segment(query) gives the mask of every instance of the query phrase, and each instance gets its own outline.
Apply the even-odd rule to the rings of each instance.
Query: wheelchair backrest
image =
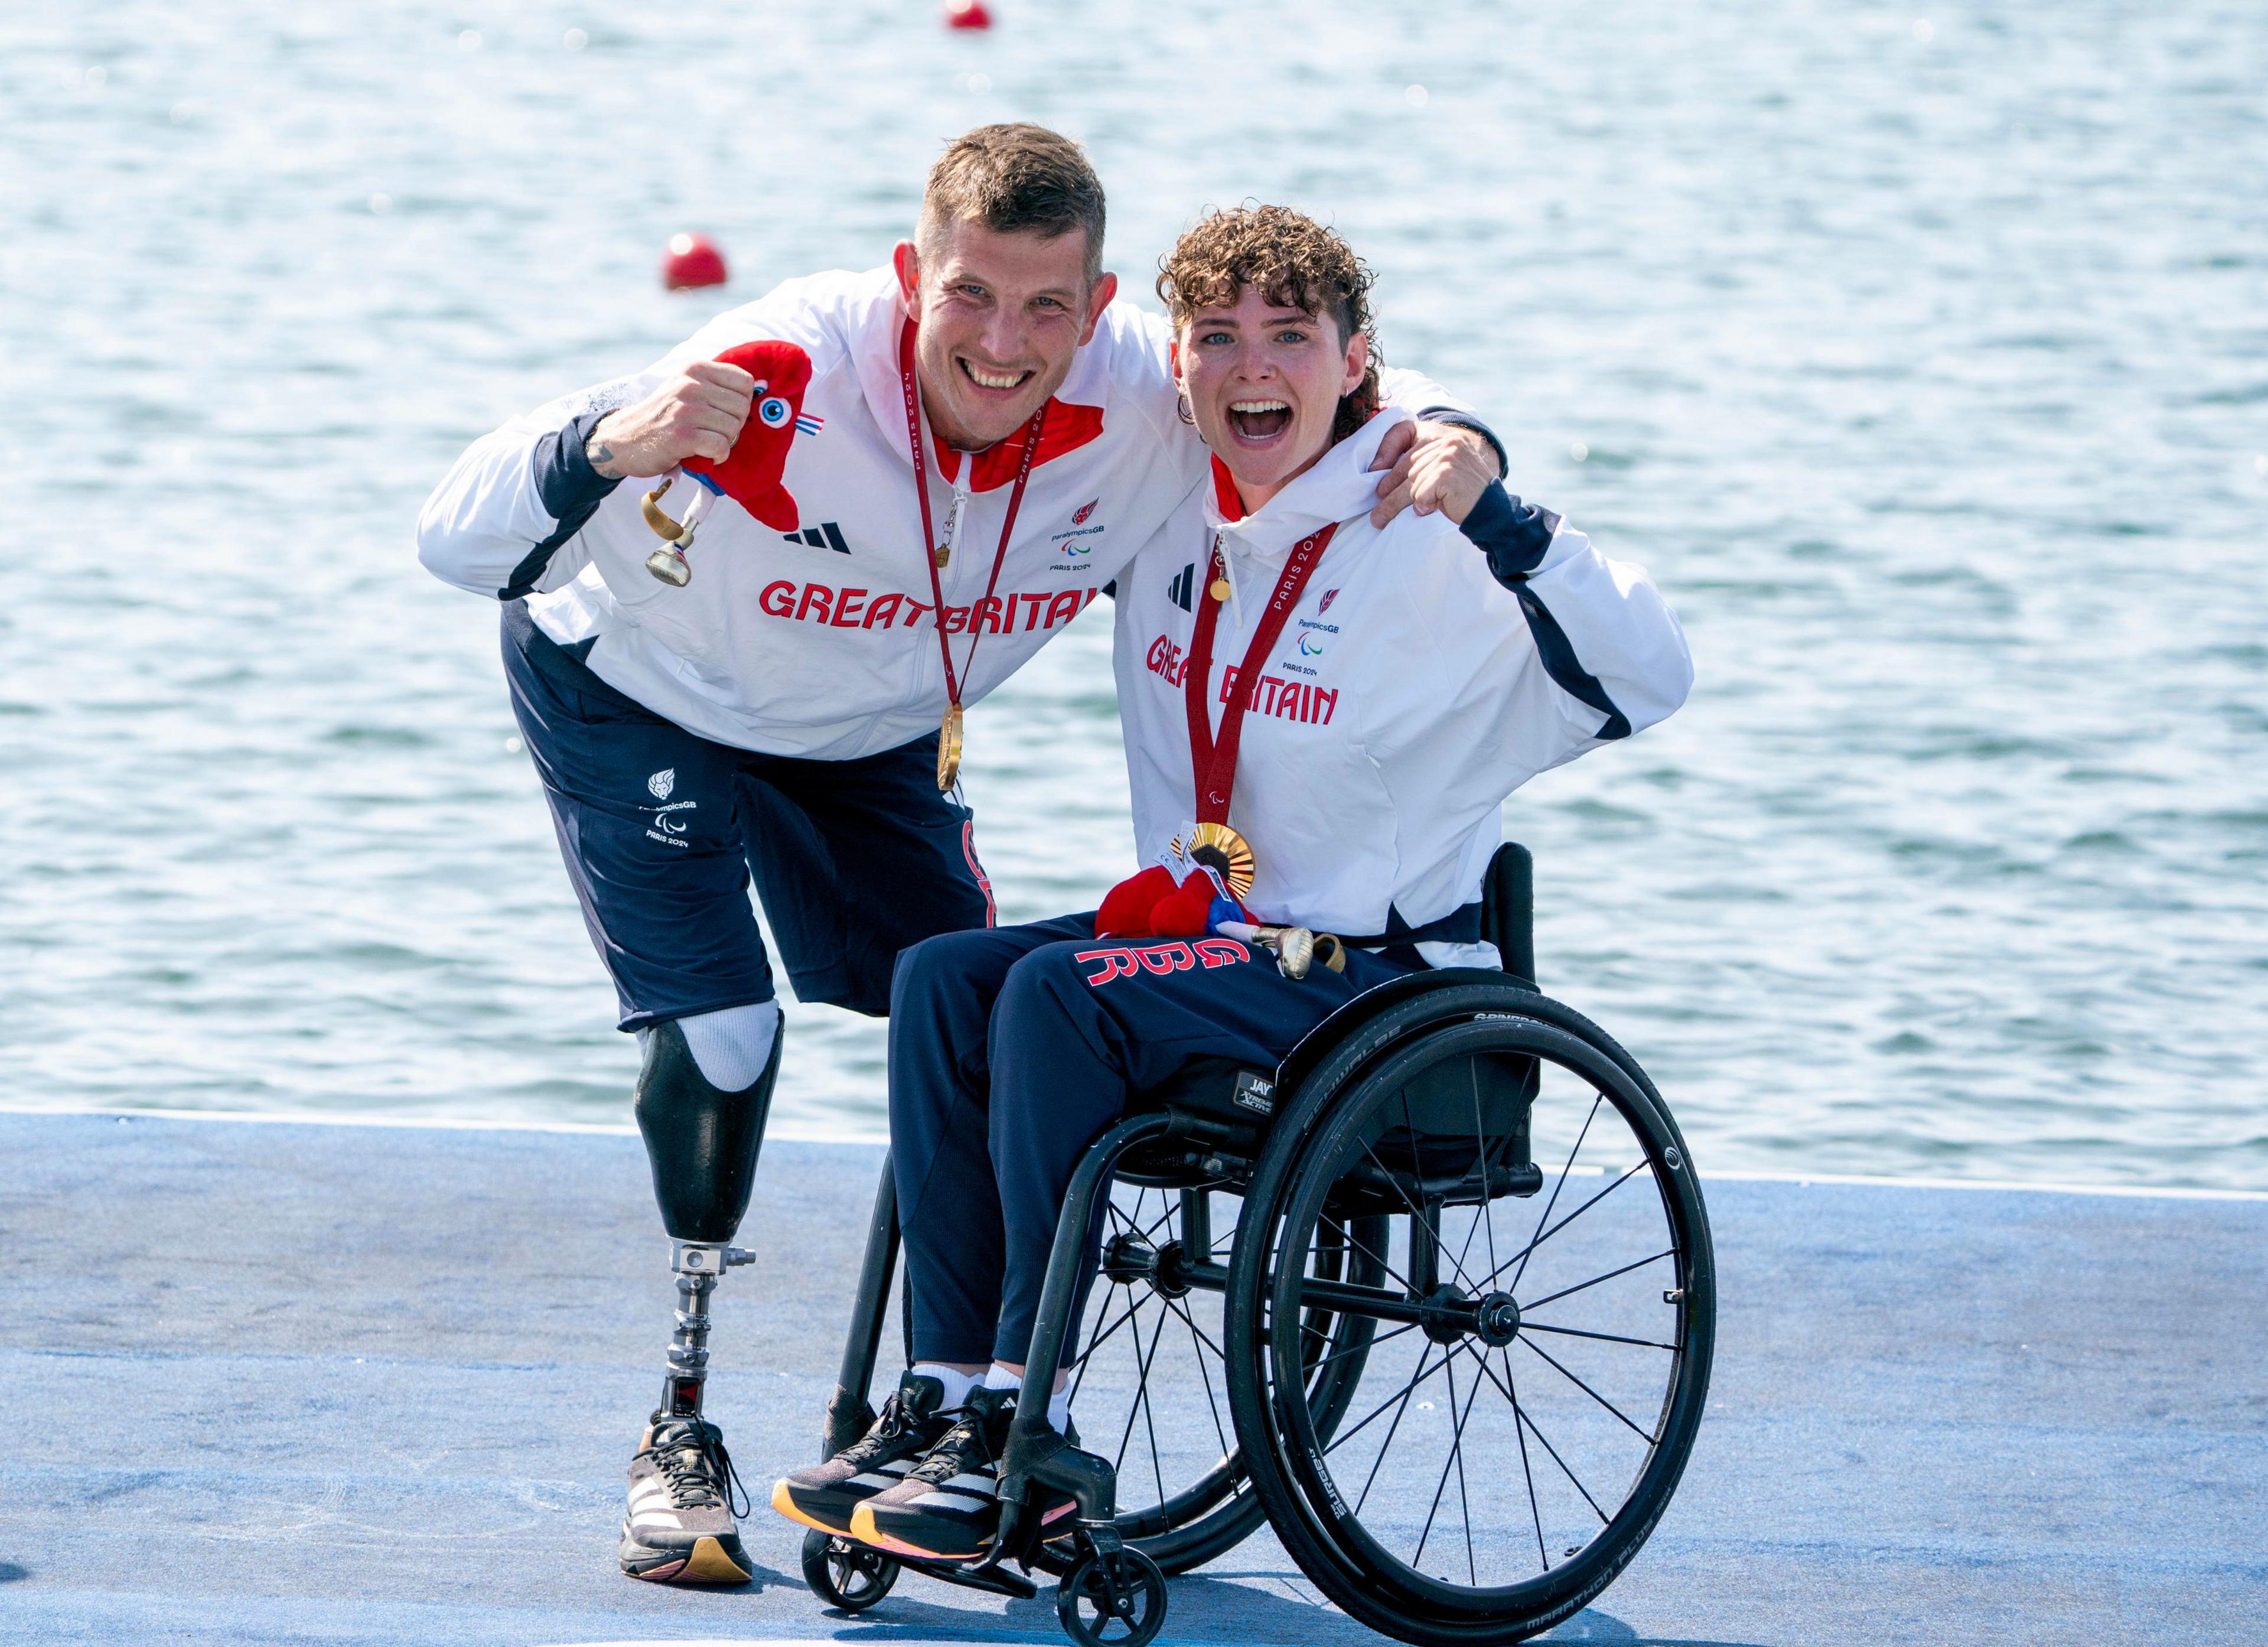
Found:
[[[1503,971],[1533,984],[1536,981],[1533,927],[1533,856],[1527,848],[1519,843],[1507,841],[1498,846],[1489,865],[1483,883],[1483,936],[1498,949]]]

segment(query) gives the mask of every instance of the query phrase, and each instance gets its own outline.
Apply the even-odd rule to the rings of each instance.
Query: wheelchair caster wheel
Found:
[[[890,1592],[900,1572],[900,1564],[888,1555],[852,1540],[814,1530],[806,1533],[801,1548],[801,1569],[812,1591],[831,1606],[844,1612],[857,1613],[876,1605]]]
[[[1123,1548],[1106,1553],[1090,1552],[1077,1560],[1057,1584],[1057,1608],[1062,1629],[1079,1647],[1145,1647],[1160,1633],[1168,1602],[1162,1572],[1151,1558],[1137,1549]]]

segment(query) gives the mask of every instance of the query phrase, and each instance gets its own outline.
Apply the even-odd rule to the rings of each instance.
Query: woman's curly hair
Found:
[[[1334,443],[1358,430],[1378,409],[1380,352],[1368,300],[1375,274],[1335,232],[1299,212],[1281,206],[1248,203],[1240,208],[1211,210],[1183,233],[1162,262],[1155,287],[1178,331],[1200,308],[1234,306],[1243,287],[1256,288],[1270,304],[1297,308],[1336,323],[1342,346],[1359,330],[1369,341],[1368,365],[1362,380],[1340,401],[1332,431]]]

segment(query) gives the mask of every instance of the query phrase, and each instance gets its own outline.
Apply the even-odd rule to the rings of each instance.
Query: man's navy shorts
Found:
[[[541,633],[520,601],[504,604],[502,653],[516,717],[546,790],[565,863],[593,941],[617,987],[622,1030],[774,998],[771,968],[747,893],[751,872],[798,999],[885,1016],[897,953],[927,937],[993,925],[992,891],[974,851],[972,812],[937,790],[935,735],[858,760],[821,761],[758,754],[705,740],[657,715],[597,678],[577,654]]]

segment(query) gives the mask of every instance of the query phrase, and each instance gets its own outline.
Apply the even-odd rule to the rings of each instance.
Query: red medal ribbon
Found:
[[[928,463],[922,445],[919,401],[914,366],[916,327],[909,319],[901,332],[900,361],[913,464],[923,528],[924,551],[932,587],[935,620],[949,702],[957,707],[961,701],[945,624],[945,610],[927,480]],[[1032,417],[983,602],[970,607],[970,644],[963,663],[964,671],[971,667],[980,636],[976,622],[983,604],[992,602],[1027,484],[1039,447],[1048,405],[1044,403]]]
[[[1336,530],[1336,522],[1293,546],[1244,656],[1236,684],[1225,703],[1218,737],[1212,734],[1207,703],[1213,643],[1221,603],[1211,595],[1211,584],[1226,576],[1225,556],[1216,533],[1206,575],[1199,588],[1196,625],[1188,660],[1185,699],[1195,779],[1197,822],[1226,824],[1233,793],[1241,722],[1256,691],[1258,675]]]

